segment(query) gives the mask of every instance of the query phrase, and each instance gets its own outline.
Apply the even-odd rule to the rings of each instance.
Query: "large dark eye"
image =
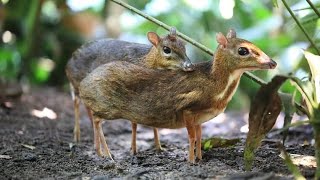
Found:
[[[240,47],[238,50],[238,54],[242,56],[249,54],[249,50],[245,47]]]
[[[169,47],[165,46],[164,45],[163,50],[165,54],[170,54],[171,53],[171,49]]]

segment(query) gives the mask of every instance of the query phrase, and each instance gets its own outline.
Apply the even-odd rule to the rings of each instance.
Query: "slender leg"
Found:
[[[87,106],[85,106],[87,110],[87,114],[88,114],[91,124],[92,127],[94,127],[94,123],[93,116],[91,109]],[[96,140],[94,140],[94,145],[96,142]],[[93,136],[94,138],[94,135]]]
[[[114,161],[112,157],[107,144],[106,141],[102,128],[102,122],[101,120],[98,124],[99,129],[97,130],[99,130],[100,140],[101,143],[103,148],[103,156],[107,156],[113,161]]]
[[[74,131],[74,141],[77,143],[81,142],[80,141],[80,116],[79,109],[80,99],[78,95],[75,95],[73,100],[74,102],[74,114],[75,118]]]
[[[162,150],[161,143],[160,144],[158,129],[157,128],[153,128],[154,134],[154,140],[156,148],[157,151],[161,151]]]
[[[95,117],[93,122],[94,138],[94,146],[98,155],[99,156],[103,156],[101,149],[101,144],[99,132],[99,127],[100,119]]]
[[[188,132],[189,140],[189,162],[193,164],[195,163],[194,152],[196,136],[196,131],[194,123],[193,117],[188,117],[184,116],[184,118],[186,126]]]
[[[201,145],[201,141],[202,133],[201,124],[197,125],[196,125],[195,129],[196,127],[196,155],[199,160],[203,159],[202,158]]]
[[[91,121],[92,127],[93,125],[93,114],[90,108],[86,106],[85,105],[89,119]]]
[[[136,142],[137,127],[137,124],[133,122],[131,123],[132,125],[132,137],[131,146],[131,150],[132,154],[136,154],[137,153]]]

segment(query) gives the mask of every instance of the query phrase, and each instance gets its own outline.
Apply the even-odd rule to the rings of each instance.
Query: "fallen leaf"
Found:
[[[292,163],[298,166],[302,165],[303,166],[313,167],[317,167],[316,160],[317,159],[313,156],[305,155],[296,154],[292,154],[288,153],[288,154],[292,161]],[[282,152],[279,156],[283,159],[285,159],[285,156]]]
[[[0,159],[11,159],[12,157],[8,155],[0,155]]]
[[[235,139],[228,139],[220,138],[216,138],[212,137],[214,138],[210,138],[203,140],[202,145],[202,149],[207,150],[214,148],[223,147],[228,147],[233,146],[239,142],[240,142],[240,139],[239,138]]]
[[[277,118],[282,108],[281,100],[277,92],[280,87],[288,78],[284,76],[275,76],[272,81],[265,85],[262,85],[255,97],[251,105],[249,116],[249,131],[247,135],[246,144],[244,153],[245,165],[245,170],[251,170],[254,158],[254,152],[260,145],[262,140],[265,136],[271,129],[274,125]]]
[[[23,147],[33,150],[37,147],[34,146],[25,144],[21,144]]]

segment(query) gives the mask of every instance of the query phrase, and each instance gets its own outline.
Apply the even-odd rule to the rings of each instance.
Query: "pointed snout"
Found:
[[[187,56],[185,56],[184,61],[182,65],[184,71],[193,71],[194,70],[194,66],[191,61]]]
[[[258,59],[260,60],[258,60],[260,64],[261,64],[263,69],[272,69],[276,68],[277,64],[274,60],[267,56],[262,56],[262,57]]]
[[[271,58],[269,64],[268,62],[270,69],[274,69],[277,65],[277,63],[273,60]]]

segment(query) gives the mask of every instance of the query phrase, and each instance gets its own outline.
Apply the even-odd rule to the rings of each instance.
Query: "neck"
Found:
[[[210,77],[213,78],[213,82],[215,82],[214,87],[215,85],[215,91],[212,97],[214,102],[214,104],[220,107],[215,107],[218,109],[224,109],[229,101],[230,101],[236,90],[238,86],[240,79],[240,78],[244,71],[241,69],[235,69],[230,67],[229,68],[227,63],[228,61],[226,58],[220,58],[225,56],[219,56],[219,53],[215,53],[214,59],[211,70]]]
[[[157,51],[156,47],[152,46],[152,47],[149,52],[145,57],[145,63],[147,67],[154,68],[159,67],[157,68],[161,67],[161,64],[158,63],[161,63],[157,61],[161,59],[161,58],[158,52],[157,53],[158,49]]]

